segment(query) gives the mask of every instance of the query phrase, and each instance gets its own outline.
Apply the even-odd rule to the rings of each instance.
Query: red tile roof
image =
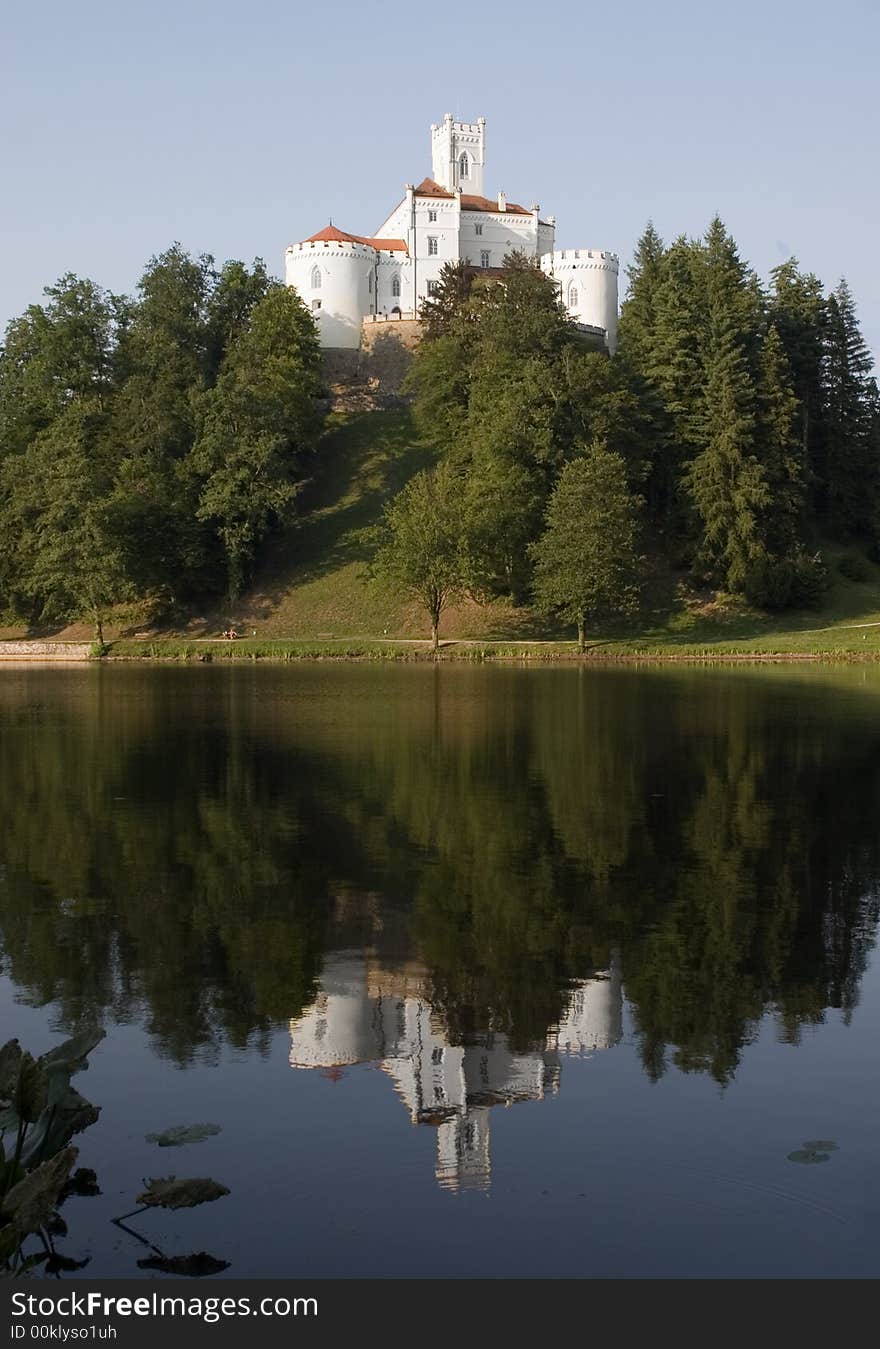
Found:
[[[454,194],[441,186],[433,179],[426,177],[415,189],[415,195],[433,197],[453,198]]]
[[[472,194],[462,193],[461,200],[461,209],[466,210],[500,213],[497,199],[492,199]],[[436,198],[437,197],[451,199],[456,195],[429,178],[425,178],[414,191],[417,196]],[[506,213],[513,214],[532,215],[531,211],[515,203],[507,202]]]
[[[506,207],[506,212],[501,212],[497,201],[480,196],[462,193],[461,206],[463,210],[526,215],[532,215],[531,211],[515,203],[507,202]]]
[[[401,251],[407,252],[407,246],[404,240],[395,238],[381,238],[358,236],[342,231],[332,225],[329,225],[303,242],[345,242],[358,243],[372,247],[378,250]]]

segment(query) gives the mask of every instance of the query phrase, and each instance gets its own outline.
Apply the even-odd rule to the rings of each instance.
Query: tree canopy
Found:
[[[239,591],[263,539],[289,516],[320,433],[320,356],[314,322],[294,293],[268,277],[263,262],[228,262],[217,271],[210,255],[194,258],[176,244],[148,262],[133,300],[110,294],[90,280],[66,274],[8,328],[0,352],[0,612],[31,623],[91,620],[99,640],[109,611],[129,600],[167,611],[202,594]]]

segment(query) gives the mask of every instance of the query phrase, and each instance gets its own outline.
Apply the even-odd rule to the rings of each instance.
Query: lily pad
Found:
[[[137,1202],[146,1207],[162,1207],[173,1210],[197,1206],[206,1202],[212,1202],[230,1193],[229,1189],[209,1178],[185,1178],[181,1179],[171,1176],[164,1178],[153,1178],[148,1181],[146,1189],[138,1197]]]
[[[229,1267],[229,1262],[215,1258],[206,1252],[202,1251],[183,1256],[170,1257],[155,1255],[138,1260],[138,1267],[142,1269],[153,1269],[172,1274],[193,1278],[210,1276],[221,1272]]]
[[[181,1125],[171,1127],[161,1132],[146,1135],[146,1142],[156,1143],[160,1147],[175,1147],[197,1142],[209,1137],[217,1135],[222,1131],[220,1126],[210,1123],[198,1123],[189,1126]]]
[[[831,1159],[829,1153],[823,1153],[810,1149],[802,1149],[793,1151],[786,1156],[788,1160],[796,1163],[807,1164],[826,1162]]]
[[[832,1140],[817,1139],[804,1141],[799,1149],[789,1154],[787,1159],[793,1162],[804,1164],[814,1164],[830,1160],[830,1153],[838,1149],[838,1145]]]

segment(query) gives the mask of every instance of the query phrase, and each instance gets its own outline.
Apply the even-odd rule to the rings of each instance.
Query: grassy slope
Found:
[[[334,419],[322,442],[316,477],[300,498],[299,521],[272,543],[251,589],[237,605],[233,617],[240,631],[256,630],[260,639],[284,637],[304,640],[377,637],[424,638],[426,621],[418,607],[405,601],[368,575],[369,545],[363,533],[380,520],[383,506],[416,471],[433,461],[430,449],[419,443],[407,409],[364,413]],[[503,601],[485,608],[469,602],[448,611],[443,620],[444,635],[471,639],[558,636],[543,623],[537,625],[530,611],[517,610]],[[206,616],[190,629],[222,630],[228,619],[219,613]]]
[[[407,411],[365,413],[339,420],[323,440],[320,472],[302,503],[303,520],[278,541],[267,558],[256,585],[241,607],[242,622],[250,619],[260,636],[310,639],[382,637],[419,638],[425,635],[425,617],[411,605],[403,604],[366,575],[367,548],[357,533],[378,520],[384,501],[431,457],[418,443]],[[734,604],[725,605],[682,592],[674,577],[660,572],[649,585],[649,611],[636,626],[597,633],[596,653],[625,655],[655,652],[671,655],[760,652],[880,652],[880,567],[869,564],[870,580],[855,583],[841,576],[836,565],[850,549],[825,550],[832,581],[821,610],[767,616]],[[539,642],[570,637],[530,612],[500,601],[485,607],[467,602],[447,612],[442,623],[443,637],[478,642]]]
[[[152,654],[183,654],[194,640],[218,635],[231,620],[249,637],[254,629],[258,639],[213,650],[222,655],[312,655],[321,651],[379,656],[388,648],[369,639],[424,639],[426,620],[415,606],[405,603],[367,575],[369,546],[362,533],[379,519],[384,502],[432,456],[418,441],[406,409],[335,417],[322,442],[315,477],[301,498],[299,521],[271,544],[251,588],[231,614],[219,608],[204,611],[185,626],[161,634],[168,641],[152,647]],[[880,654],[880,567],[869,564],[869,580],[856,583],[841,576],[836,565],[850,549],[825,550],[832,583],[820,610],[769,616],[687,592],[676,577],[660,569],[647,587],[647,611],[636,626],[611,628],[596,634],[591,649],[603,656],[801,653]],[[444,614],[442,637],[475,644],[502,643],[485,654],[513,654],[524,641],[533,656],[566,654],[571,636],[527,610],[499,601],[484,608],[468,601]],[[116,647],[117,654],[151,654],[146,644],[127,642]],[[90,639],[89,627],[77,624],[54,636]],[[563,639],[565,647],[544,648],[544,643]],[[393,654],[414,654],[405,645]],[[0,636],[22,636],[9,629]]]

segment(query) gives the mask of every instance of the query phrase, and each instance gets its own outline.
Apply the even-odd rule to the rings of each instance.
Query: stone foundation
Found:
[[[0,640],[0,660],[46,660],[85,661],[89,660],[91,647],[90,643],[57,641],[21,640]]]
[[[378,316],[363,320],[361,349],[327,348],[322,351],[325,376],[330,393],[331,404],[335,409],[364,410],[389,406],[404,400],[403,384],[422,334],[422,322],[411,318],[389,318]]]

